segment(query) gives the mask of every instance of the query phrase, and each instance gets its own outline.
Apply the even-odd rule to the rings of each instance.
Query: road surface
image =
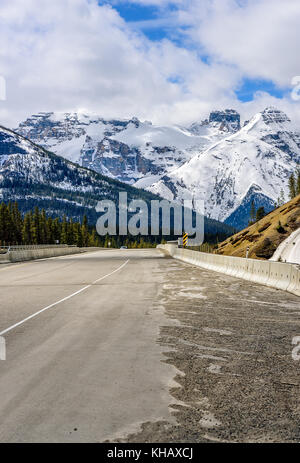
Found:
[[[199,442],[300,441],[299,361],[292,358],[292,339],[300,334],[300,299],[290,294],[198,268],[163,256],[160,250],[105,250],[83,254],[0,266],[0,334],[6,340],[7,358],[0,361],[0,442],[102,442],[106,440],[130,442]]]

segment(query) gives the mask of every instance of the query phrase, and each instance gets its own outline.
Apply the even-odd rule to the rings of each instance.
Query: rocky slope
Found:
[[[288,116],[275,108],[268,108],[255,116],[241,127],[239,114],[235,110],[213,111],[206,120],[193,123],[189,128],[156,126],[148,122],[142,122],[135,118],[128,120],[106,120],[98,116],[75,113],[58,114],[54,113],[40,113],[29,118],[18,126],[17,131],[37,143],[69,160],[107,176],[149,191],[167,199],[181,202],[185,198],[204,199],[207,216],[241,229],[248,224],[251,201],[255,202],[256,207],[264,206],[267,211],[271,210],[283,192],[286,199],[288,178],[300,160],[300,130],[294,127]]]
[[[152,194],[135,188],[81,167],[65,159],[50,152],[8,129],[0,126],[0,201],[18,201],[22,210],[30,210],[35,206],[44,207],[49,214],[58,215],[65,213],[68,217],[81,218],[86,212],[91,223],[95,223],[97,218],[95,207],[97,201],[106,198],[117,201],[119,191],[127,191],[129,200],[139,198],[149,201],[157,198]]]
[[[218,248],[216,252],[223,255],[230,255],[240,257],[245,257],[247,247],[249,247],[249,258],[270,259],[278,247],[278,246],[300,227],[300,194],[298,196],[282,206],[277,208],[256,223],[248,227],[219,244]]]
[[[300,131],[295,128],[289,118],[282,112],[274,108],[268,108],[256,115],[238,131],[213,144],[205,150],[198,153],[189,160],[148,187],[149,190],[168,199],[180,201],[185,198],[204,199],[206,215],[230,224],[238,228],[242,228],[248,224],[251,201],[255,202],[256,207],[263,206],[268,211],[273,208],[282,191],[288,198],[288,178],[300,161]]]
[[[98,116],[75,113],[40,113],[29,118],[18,126],[16,131],[36,143],[80,165],[94,170],[108,176],[131,184],[137,182],[137,186],[143,188],[157,180],[166,173],[170,172],[213,143],[236,131],[240,128],[240,115],[233,110],[212,112],[208,120],[193,124],[190,128],[174,127],[164,127],[152,125],[151,122],[142,122],[135,118],[128,120],[106,120]]]
[[[49,215],[60,216],[64,214],[77,220],[82,218],[83,214],[87,215],[90,223],[94,224],[99,216],[94,208],[99,200],[108,199],[118,204],[119,191],[127,191],[128,201],[135,199],[142,199],[147,202],[150,210],[150,201],[154,199],[161,199],[152,193],[104,176],[91,170],[79,166],[33,143],[19,134],[0,126],[0,202],[17,201],[22,211],[32,210],[35,205],[45,209]],[[233,231],[231,227],[206,218],[205,223],[205,232],[210,235],[229,236]]]

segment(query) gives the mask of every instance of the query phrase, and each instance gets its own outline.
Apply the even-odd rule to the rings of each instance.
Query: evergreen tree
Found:
[[[50,216],[46,221],[46,243],[51,244],[55,244],[54,234],[53,231],[54,231],[53,226],[53,220]]]
[[[30,229],[31,243],[29,244],[38,244],[38,230],[36,224],[36,212],[34,217],[34,215],[31,211],[30,213]]]
[[[82,241],[80,225],[77,221],[77,223],[74,223],[73,231],[74,235],[74,244],[75,244],[80,247],[82,246]]]
[[[23,217],[17,203],[11,203],[6,204],[2,202],[0,205],[0,246],[19,244],[23,244],[27,245],[34,244],[54,244],[58,243],[81,246],[99,246],[101,241],[96,234],[95,228],[89,227],[87,217],[83,216],[82,224],[73,221],[73,219],[68,220],[64,215],[62,222],[57,216],[56,218],[48,217],[44,209],[41,210],[36,206],[33,211],[26,212]],[[118,246],[119,241],[114,238],[109,240],[112,247]]]
[[[31,242],[31,220],[30,213],[26,213],[28,214],[25,214],[22,229],[22,242],[26,245],[30,244]]]
[[[8,242],[8,237],[7,233],[8,227],[8,219],[7,208],[6,204],[2,203],[0,207],[0,236],[1,244],[4,245]]]
[[[67,244],[68,239],[68,235],[67,224],[66,216],[64,214],[61,230],[60,243],[63,244]]]
[[[89,238],[88,233],[88,224],[86,215],[84,215],[82,224],[81,229],[82,245],[84,247],[88,246],[88,242]]]
[[[35,207],[33,215],[33,227],[35,235],[34,241],[34,245],[35,244],[41,243],[40,224],[40,212],[38,208],[39,207]]]
[[[61,235],[61,225],[59,221],[59,218],[55,218],[52,223],[52,232],[54,240],[54,243],[58,242],[59,243],[60,243]]]
[[[262,206],[258,208],[256,214],[256,221],[259,221],[260,220],[266,215],[265,210],[263,206]]]
[[[47,220],[45,210],[43,209],[39,215],[39,232],[40,234],[39,239],[39,243],[42,244],[47,244]]]
[[[300,168],[298,167],[296,171],[296,194],[299,195],[300,193]]]
[[[289,178],[289,193],[290,199],[293,199],[296,195],[296,183],[295,176],[296,175],[292,174],[291,175]]]
[[[106,234],[104,243],[104,247],[107,248],[109,247],[110,239],[108,234]]]
[[[89,242],[89,246],[94,247],[98,246],[97,245],[97,240],[96,233],[95,229],[93,229],[91,235],[90,233]]]
[[[255,203],[253,199],[252,198],[250,209],[250,218],[249,225],[252,225],[255,221],[256,216],[256,212]]]
[[[14,241],[17,243],[21,243],[22,241],[22,228],[23,222],[21,214],[18,207],[17,203],[14,203],[13,205],[12,216],[13,214],[14,232]]]

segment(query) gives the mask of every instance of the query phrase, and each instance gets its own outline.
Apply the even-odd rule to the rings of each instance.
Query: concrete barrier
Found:
[[[300,296],[300,273],[299,269],[295,266],[293,266],[291,270],[291,275],[290,284],[286,291],[288,291],[299,296]]]
[[[277,262],[270,262],[270,272],[269,279],[267,283],[268,286],[276,287],[277,289],[288,290],[286,289],[290,286],[291,280],[291,273],[292,265],[290,264],[281,263]]]
[[[270,278],[270,262],[268,261],[264,261],[256,260],[252,259],[252,263],[251,272],[248,278],[249,281],[251,281],[265,285],[270,286],[275,286],[271,284],[269,284]]]
[[[77,254],[89,251],[98,250],[98,248],[81,248],[73,246],[67,247],[52,247],[46,248],[26,249],[14,250],[10,251],[6,254],[0,255],[0,263],[9,263],[20,262],[39,259],[46,258]]]
[[[10,262],[8,255],[9,254],[0,254],[0,264],[2,263],[6,263]]]
[[[278,289],[290,292],[300,297],[300,266],[293,264],[260,260],[243,258],[205,253],[178,248],[175,244],[158,245],[160,250],[176,259],[210,270],[215,271]]]

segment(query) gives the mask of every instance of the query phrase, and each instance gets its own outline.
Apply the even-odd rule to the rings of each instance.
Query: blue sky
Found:
[[[159,41],[165,38],[172,40],[180,44],[181,43],[179,35],[170,24],[170,16],[178,10],[177,6],[171,3],[164,7],[160,7],[156,4],[139,4],[134,2],[123,0],[116,0],[108,1],[104,0],[99,2],[102,4],[107,4],[113,7],[128,24],[133,28],[142,32],[150,41]]]
[[[170,40],[180,47],[186,47],[190,48],[191,44],[187,45],[183,37],[175,26],[169,23],[170,17],[174,12],[178,11],[178,7],[171,2],[162,8],[155,4],[139,4],[134,2],[129,2],[125,0],[119,0],[105,1],[99,3],[107,3],[117,10],[121,17],[133,28],[140,31],[151,41],[160,41],[164,39]],[[271,79],[265,79],[242,77],[238,83],[234,91],[239,101],[244,102],[248,102],[253,100],[257,92],[262,92],[267,93],[275,98],[282,99],[289,90],[289,87],[276,85]],[[168,78],[170,82],[180,82],[181,78],[172,76]],[[205,62],[209,61],[209,56],[200,54],[201,60]]]
[[[131,3],[123,2],[107,2],[100,2],[100,4],[106,3],[111,5],[117,10],[124,20],[128,22],[147,21],[159,18],[160,9],[154,5],[140,5]],[[151,36],[148,37],[151,38]]]
[[[234,89],[238,99],[243,102],[247,102],[252,101],[254,97],[256,92],[264,92],[276,98],[282,99],[289,90],[289,88],[285,88],[276,86],[271,80],[255,79],[243,78],[241,82],[237,89]]]
[[[96,113],[104,117],[137,117],[161,124],[189,124],[207,117],[210,110],[232,108],[240,112],[243,119],[248,119],[267,106],[276,106],[300,121],[300,101],[291,98],[292,82],[300,73],[298,46],[300,42],[300,4],[297,0],[279,0],[44,0],[42,8],[40,0],[1,0],[0,5],[0,75],[6,79],[7,99],[0,102],[0,117],[2,122],[13,127],[26,116],[39,111],[80,111]]]

